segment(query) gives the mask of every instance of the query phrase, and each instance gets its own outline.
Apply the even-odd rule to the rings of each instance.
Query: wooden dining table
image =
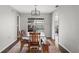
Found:
[[[47,46],[46,41],[46,39],[47,41],[46,36],[44,32],[40,32],[40,37],[38,41],[39,41],[40,48],[38,49],[41,50],[43,49],[44,51],[46,48],[45,47]],[[22,38],[27,40],[30,41],[30,37],[31,37],[29,33],[30,32],[27,32],[25,37],[22,37]]]
[[[39,41],[40,43],[42,41],[43,44],[46,44],[46,37],[44,32],[40,32],[40,36]],[[25,37],[22,37],[23,39],[30,40],[30,36],[31,37],[29,33],[30,32],[27,32]]]

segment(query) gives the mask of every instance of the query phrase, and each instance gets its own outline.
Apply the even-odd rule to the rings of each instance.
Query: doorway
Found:
[[[17,16],[17,39],[19,37],[20,25],[20,16]]]
[[[59,21],[58,14],[57,13],[53,13],[53,14],[52,18],[53,16],[52,21],[52,38],[53,38],[55,42],[55,45],[58,49],[59,47]]]

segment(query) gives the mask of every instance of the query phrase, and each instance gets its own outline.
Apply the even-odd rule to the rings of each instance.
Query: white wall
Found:
[[[59,41],[60,45],[61,45],[65,48],[70,52],[79,52],[79,25],[78,27],[79,23],[79,6],[61,6],[54,12],[58,14],[59,20]]]
[[[51,22],[52,26],[50,27],[52,27],[51,31],[52,31],[51,35],[53,36],[51,36],[53,40],[54,38],[54,33],[53,35],[54,31],[53,26],[54,28],[53,23],[53,12],[52,14],[52,22],[51,20],[52,24]]]
[[[9,7],[11,6],[7,6],[3,5],[5,6],[0,6],[0,53],[2,51],[16,40],[17,36],[17,26],[16,28],[17,20],[17,16],[16,18],[17,14]]]
[[[44,28],[45,30],[44,31],[47,37],[51,37],[51,22],[52,18],[51,14],[40,14],[42,15],[36,17],[40,18],[44,18],[45,20]],[[27,31],[28,31],[28,22],[27,24],[28,18],[34,17],[29,14],[21,14],[20,17],[22,17],[20,19],[20,23],[21,31],[23,29]]]

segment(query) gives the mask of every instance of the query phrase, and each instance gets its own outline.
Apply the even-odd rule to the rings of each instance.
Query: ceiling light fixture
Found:
[[[54,6],[57,8],[60,6],[58,5]]]
[[[37,5],[35,5],[35,10],[32,10],[31,13],[32,16],[39,16],[40,15],[40,11],[38,10],[37,9]]]

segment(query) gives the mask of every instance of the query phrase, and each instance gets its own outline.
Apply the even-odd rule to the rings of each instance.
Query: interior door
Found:
[[[59,19],[57,14],[55,13],[53,13],[53,14],[52,18],[53,16],[52,21],[52,39],[56,40],[55,41],[55,46],[58,47],[59,41]]]
[[[54,24],[56,25],[54,26],[55,28],[54,27],[55,31],[55,44],[58,49],[59,47],[59,22],[58,15],[56,15],[55,18],[54,22],[56,22]]]

